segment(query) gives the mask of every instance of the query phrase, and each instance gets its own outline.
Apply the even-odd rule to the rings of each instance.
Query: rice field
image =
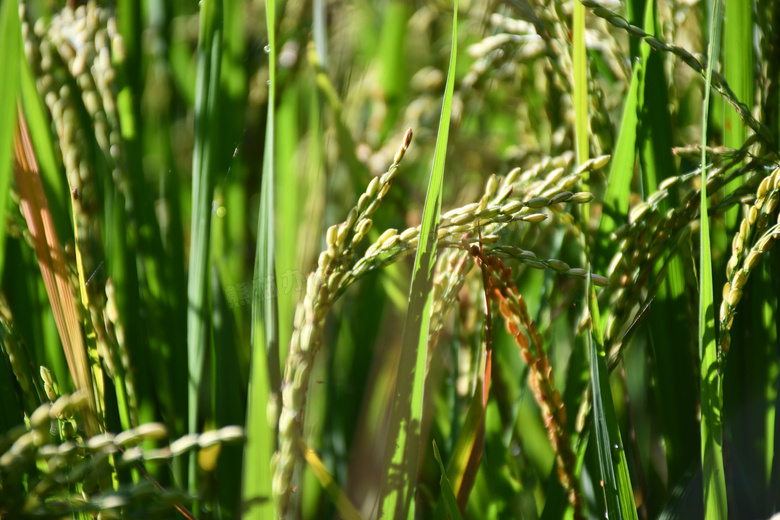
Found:
[[[772,244],[779,237],[780,3],[769,1],[483,1],[130,1],[1,0],[0,5],[0,444],[0,518],[397,519],[770,519],[780,510],[778,301],[780,265]]]

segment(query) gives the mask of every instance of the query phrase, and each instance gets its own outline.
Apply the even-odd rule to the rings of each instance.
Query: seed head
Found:
[[[380,182],[378,177],[374,177],[369,184],[369,185],[366,191],[366,195],[369,197],[374,197],[378,191]]]
[[[393,236],[397,234],[397,230],[392,228],[390,228],[381,234],[379,238],[376,242],[377,245],[380,246]]]
[[[534,209],[544,207],[550,204],[550,200],[546,197],[535,197],[526,201],[525,205],[529,207]]]
[[[749,253],[745,263],[747,269],[752,270],[757,266],[760,261],[762,252],[754,250]]]
[[[547,215],[543,213],[535,213],[533,214],[526,215],[522,217],[521,216],[521,220],[528,222],[537,223],[541,222],[547,219]]]
[[[742,294],[742,289],[736,289],[731,291],[727,300],[729,305],[733,308],[737,306],[741,298]]]
[[[512,214],[516,212],[524,206],[520,201],[512,201],[500,207],[500,212],[504,214]]]
[[[556,259],[548,259],[547,263],[549,267],[558,272],[565,272],[570,270],[570,266],[564,262]]]
[[[588,192],[578,192],[573,195],[570,202],[580,204],[587,203],[593,200],[594,196]]]
[[[506,185],[510,185],[514,183],[517,179],[521,172],[521,168],[514,168],[508,173],[506,178],[504,182]]]
[[[467,213],[465,214],[457,215],[451,219],[452,224],[456,225],[461,225],[466,224],[471,222],[475,219],[476,215],[475,213]]]
[[[721,303],[719,318],[720,322],[725,322],[728,317],[729,311],[729,307],[727,302],[725,298],[724,299]]]
[[[567,202],[572,199],[573,193],[568,191],[564,191],[554,196],[551,200],[551,204],[555,204],[565,202]]]
[[[489,198],[493,196],[496,192],[498,187],[498,179],[495,174],[492,174],[487,182],[485,191],[484,196],[485,198]]]
[[[402,145],[397,152],[394,158],[394,163],[397,164],[401,161],[406,151],[411,143],[413,133],[411,127],[405,133]]]

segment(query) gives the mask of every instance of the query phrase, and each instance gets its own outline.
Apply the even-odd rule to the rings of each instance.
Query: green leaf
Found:
[[[577,160],[580,165],[589,159],[589,124],[588,109],[587,52],[585,38],[585,6],[578,2],[574,2],[573,25],[573,66],[574,72],[573,97],[575,113],[576,143]],[[581,209],[581,214],[587,228],[590,215],[590,204],[585,204]],[[590,181],[590,172],[583,174],[582,189],[588,192]],[[588,243],[585,247],[589,247],[593,244]]]
[[[57,231],[58,237],[65,237],[73,234],[69,209],[67,205],[70,198],[66,177],[57,164],[55,146],[50,129],[50,123],[42,100],[37,88],[33,74],[27,62],[24,58],[21,62],[21,78],[20,95],[25,116],[41,173],[41,177],[51,212]]]
[[[578,163],[581,164],[588,160],[589,150],[588,108],[587,61],[585,38],[585,6],[575,1],[573,19],[573,55],[574,77],[574,91],[573,95],[574,101],[576,126],[576,147]]]
[[[435,441],[433,441],[434,456],[439,465],[440,471],[441,472],[440,483],[443,501],[449,518],[457,520],[462,518],[453,489],[449,481],[437,446]]]
[[[247,440],[244,459],[243,500],[250,505],[242,517],[249,519],[264,519],[273,517],[271,460],[275,449],[275,416],[266,412],[273,389],[279,388],[281,378],[279,356],[278,321],[277,298],[257,297],[253,291],[252,306],[252,347],[250,367],[249,394],[247,404]],[[275,279],[274,202],[274,156],[276,77],[275,0],[268,0],[266,10],[269,44],[269,93],[261,188],[261,199],[258,220],[258,238],[255,263],[255,279],[269,283]]]
[[[654,276],[662,276],[665,268],[666,275],[649,310],[649,334],[651,342],[652,368],[659,423],[664,438],[669,484],[677,483],[689,467],[695,463],[695,454],[698,445],[696,415],[697,400],[696,395],[697,376],[694,363],[680,362],[683,353],[692,360],[694,355],[693,333],[687,325],[692,318],[693,305],[686,290],[684,275],[686,267],[692,271],[693,266],[678,255],[670,259],[668,255],[656,265]],[[677,175],[677,169],[672,154],[673,130],[669,108],[669,97],[664,64],[665,55],[652,50],[645,41],[640,48],[645,71],[639,105],[640,125],[638,136],[644,198],[656,192],[658,184],[665,179]],[[655,1],[647,0],[644,16],[644,30],[652,35],[656,33],[658,15]],[[678,201],[676,190],[670,187],[670,197],[659,206],[665,212]]]
[[[300,448],[307,462],[312,469],[315,475],[336,507],[341,517],[347,520],[361,520],[361,516],[355,507],[341,489],[331,474],[328,472],[319,456],[300,439]]]
[[[14,122],[17,116],[17,94],[19,87],[19,77],[21,50],[21,30],[18,15],[18,6],[16,0],[6,0],[0,9],[0,56],[4,56],[0,63],[0,74],[3,79],[0,83],[0,217],[5,220],[5,213],[12,171],[12,163],[11,159],[14,128]],[[5,254],[5,245],[6,225],[0,225],[0,273],[2,273]]]
[[[723,38],[724,49],[723,56],[723,73],[737,99],[744,103],[752,104],[754,97],[754,64],[752,0],[731,0],[725,4],[725,18],[727,22],[724,27]],[[749,128],[742,121],[737,113],[727,106],[725,100],[722,103],[724,112],[723,145],[740,150],[747,137]],[[732,229],[738,217],[739,207],[735,206],[726,213],[726,229]],[[726,193],[730,193],[742,184],[743,178],[736,178],[725,186]]]
[[[701,220],[700,231],[699,311],[698,332],[700,364],[701,424],[701,450],[704,492],[704,511],[706,520],[728,518],[726,488],[722,454],[722,390],[720,376],[718,372],[718,357],[715,330],[713,280],[706,178],[706,160],[707,128],[713,66],[718,60],[722,20],[721,13],[722,4],[719,0],[715,0],[712,7],[710,23],[710,40],[708,46],[708,64],[707,68],[701,126],[701,169],[700,216]]]
[[[426,358],[432,295],[431,288],[436,259],[437,229],[440,214],[444,168],[447,149],[457,53],[457,0],[453,10],[451,50],[447,79],[433,162],[423,214],[418,248],[416,254],[411,283],[408,308],[390,419],[390,429],[384,462],[381,512],[385,518],[401,519],[414,518],[414,509],[420,441],[420,425],[422,416]]]
[[[222,0],[205,0],[201,3],[199,36],[197,53],[198,65],[195,110],[195,137],[192,166],[192,225],[188,291],[188,401],[188,429],[190,433],[198,432],[199,396],[202,383],[205,358],[210,342],[209,282],[210,234],[214,180],[212,164],[214,137],[213,130],[214,122],[218,116],[218,100],[222,45]],[[191,492],[197,492],[195,452],[191,452],[189,467],[189,488]]]
[[[246,394],[242,384],[242,379],[236,375],[240,373],[240,363],[232,313],[225,299],[218,270],[214,265],[212,280],[213,347],[211,351],[212,379],[215,383],[211,385],[211,406],[214,424],[218,429],[227,426],[244,424],[245,408],[244,398]],[[241,513],[236,509],[240,501],[242,474],[235,469],[240,466],[243,453],[242,446],[223,445],[219,454],[216,477],[220,483],[218,490],[219,509],[223,519],[239,518]]]
[[[405,0],[392,0],[383,4],[383,10],[381,34],[377,48],[377,58],[381,68],[381,84],[387,99],[389,112],[385,124],[385,130],[389,130],[397,121],[398,115],[402,113],[403,106],[400,101],[406,101],[404,95],[409,83],[407,60],[405,56],[405,46],[410,17],[413,13],[413,4]]]
[[[485,434],[484,426],[486,410],[484,400],[484,368],[486,361],[486,353],[483,349],[477,364],[477,379],[473,394],[463,423],[460,427],[447,470],[447,477],[457,501],[461,496],[461,503],[466,504],[474,479],[473,472],[479,468],[478,464],[474,466],[473,461],[479,462],[481,458]],[[434,517],[438,519],[444,519],[448,513],[446,495],[437,504]]]
[[[609,239],[611,233],[626,220],[636,159],[636,145],[638,122],[637,110],[642,64],[636,63],[634,68],[615,150],[612,161],[602,212],[599,223],[595,252],[597,253],[595,265],[597,273],[604,271],[614,252],[616,244]]]
[[[483,428],[485,416],[485,408],[483,400],[484,380],[479,374],[478,379],[466,416],[455,445],[448,469],[448,476],[453,480],[456,496],[460,492],[472,453],[476,447],[475,443],[485,435],[480,435]]]
[[[587,334],[590,354],[591,384],[594,419],[594,436],[597,447],[602,489],[595,491],[604,493],[607,510],[607,517],[611,519],[637,519],[637,514],[624,449],[614,408],[604,350],[600,342],[600,317],[594,291],[589,287],[587,292],[590,296],[589,303],[593,324],[593,330]]]

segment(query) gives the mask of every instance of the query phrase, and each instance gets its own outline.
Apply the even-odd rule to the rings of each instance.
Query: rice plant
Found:
[[[772,247],[780,232],[780,165],[778,157],[780,55],[778,2],[611,2],[580,1],[332,2],[205,0],[198,2],[1,0],[0,7],[0,359],[0,518],[397,519],[768,518],[780,511],[777,416],[780,357],[777,322],[780,264]]]

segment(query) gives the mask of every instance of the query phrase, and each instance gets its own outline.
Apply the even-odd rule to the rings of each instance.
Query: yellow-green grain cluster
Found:
[[[719,317],[721,338],[719,343],[723,354],[727,354],[730,346],[730,331],[737,306],[741,299],[744,287],[752,270],[756,268],[765,254],[773,245],[775,240],[780,234],[780,223],[775,215],[780,197],[780,168],[775,168],[772,173],[761,181],[755,194],[755,202],[747,208],[746,213],[740,223],[739,229],[734,235],[732,242],[732,253],[727,265],[726,272],[727,280],[722,289],[722,300]]]
[[[470,250],[481,269],[488,274],[486,292],[497,304],[508,331],[520,349],[521,356],[530,369],[530,386],[541,409],[550,442],[555,453],[558,478],[566,493],[568,500],[574,511],[574,519],[583,520],[582,501],[576,470],[576,458],[572,449],[570,435],[567,430],[567,413],[560,392],[556,389],[551,365],[543,346],[544,341],[534,321],[530,318],[525,301],[512,280],[511,271],[496,256],[489,256],[475,246]]]
[[[20,9],[26,56],[33,67],[38,89],[52,118],[71,196],[71,205],[75,234],[75,269],[79,276],[73,280],[88,315],[94,339],[94,358],[103,360],[92,365],[98,385],[102,387],[102,371],[104,366],[111,377],[115,375],[118,363],[122,364],[123,386],[127,390],[133,422],[137,423],[133,372],[111,280],[103,291],[99,284],[87,284],[88,279],[104,264],[106,254],[102,247],[106,230],[101,229],[98,211],[103,193],[98,193],[99,185],[113,181],[125,195],[128,211],[132,211],[132,197],[125,171],[121,123],[119,119],[114,60],[123,58],[123,44],[113,12],[92,2],[74,8],[67,6],[53,16],[47,25],[42,19],[28,20],[28,7],[23,3]],[[101,155],[106,168],[96,166],[95,153]],[[90,126],[85,126],[81,120],[82,109],[88,115]],[[98,182],[95,175],[107,174],[111,177]],[[99,402],[100,410],[105,409],[105,403]],[[101,402],[103,393],[99,392]]]
[[[306,295],[296,308],[293,333],[291,338],[282,385],[282,406],[278,421],[279,440],[278,449],[273,458],[273,490],[278,516],[284,517],[290,497],[293,475],[296,465],[303,460],[297,444],[302,432],[306,394],[316,354],[319,349],[326,317],[353,260],[355,247],[366,237],[373,224],[372,217],[388,192],[398,172],[399,165],[412,140],[412,132],[408,129],[388,171],[379,177],[373,178],[366,190],[341,224],[331,226],[326,233],[327,249],[320,254],[317,270],[308,277]],[[385,232],[383,236],[386,240],[390,233]]]
[[[0,440],[0,471],[12,479],[23,472],[31,463],[39,468],[35,484],[28,493],[17,496],[6,494],[17,485],[10,482],[3,499],[3,512],[11,517],[44,517],[69,516],[80,511],[92,511],[107,514],[119,513],[123,507],[136,507],[144,501],[154,501],[160,512],[164,511],[173,512],[173,506],[187,500],[186,494],[158,489],[150,483],[99,493],[96,483],[117,469],[128,468],[150,463],[169,463],[171,459],[193,450],[203,449],[220,444],[243,442],[244,434],[241,428],[233,426],[211,431],[198,435],[188,435],[160,448],[144,448],[150,441],[158,443],[168,438],[167,428],[162,423],[148,423],[116,434],[104,433],[82,440],[76,433],[79,414],[89,413],[86,396],[81,392],[73,394],[60,396],[56,401],[39,406],[30,416],[28,426],[22,425],[5,433]],[[82,485],[83,493],[79,499],[64,499],[64,492],[75,483]]]
[[[273,486],[278,515],[283,517],[288,506],[296,464],[302,460],[297,448],[303,425],[306,393],[315,356],[319,348],[325,319],[334,300],[353,282],[368,272],[381,268],[414,252],[419,241],[419,226],[402,231],[387,229],[368,248],[362,257],[352,264],[356,245],[365,238],[372,226],[371,216],[389,190],[411,137],[409,131],[388,172],[373,179],[343,223],[331,226],[326,233],[327,249],[320,254],[317,270],[308,277],[306,296],[296,309],[294,327],[282,385],[282,406],[279,418],[279,447],[272,462],[274,473]],[[586,271],[556,259],[538,259],[534,253],[511,246],[493,246],[500,238],[499,233],[512,222],[536,224],[546,221],[549,214],[542,210],[560,211],[564,203],[580,204],[589,202],[594,198],[590,193],[572,191],[579,183],[584,172],[597,170],[608,162],[609,156],[597,157],[586,162],[568,175],[564,175],[573,158],[573,154],[568,153],[558,157],[546,159],[527,171],[515,168],[502,179],[491,175],[479,201],[459,207],[442,215],[438,227],[438,244],[454,251],[440,260],[440,271],[435,280],[430,333],[432,339],[436,338],[468,272],[464,267],[465,253],[472,245],[480,244],[492,254],[513,258],[528,266],[584,279]],[[606,278],[595,274],[594,281],[601,285],[606,285]],[[275,404],[271,403],[269,414],[275,415]]]
[[[644,304],[652,299],[665,275],[666,265],[662,266],[661,273],[654,274],[655,264],[668,252],[674,252],[689,238],[690,224],[698,218],[700,189],[693,187],[687,189],[679,204],[662,213],[660,203],[669,196],[670,189],[675,186],[681,187],[700,174],[693,172],[680,176],[668,178],[659,184],[659,189],[645,200],[633,206],[628,213],[628,222],[614,232],[612,238],[618,242],[619,250],[613,258],[608,269],[609,287],[607,292],[612,310],[605,331],[605,346],[609,355],[610,367],[616,363],[623,341],[623,334],[630,326]],[[738,154],[712,168],[707,177],[707,193],[715,193],[733,178],[737,178],[755,169],[756,165],[753,161],[736,169],[742,154]],[[745,192],[755,193],[758,178],[752,177],[741,188],[712,208],[711,212],[723,212],[741,201]]]

